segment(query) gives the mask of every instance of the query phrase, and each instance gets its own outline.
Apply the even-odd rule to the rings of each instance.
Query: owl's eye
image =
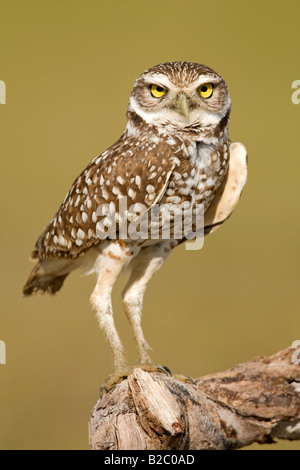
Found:
[[[206,99],[210,97],[212,97],[211,96],[213,92],[213,87],[211,83],[206,83],[208,84],[204,84],[199,87],[198,90],[199,93],[202,98]]]
[[[153,97],[158,98],[159,98],[166,94],[167,90],[164,88],[158,85],[151,85],[151,93]]]

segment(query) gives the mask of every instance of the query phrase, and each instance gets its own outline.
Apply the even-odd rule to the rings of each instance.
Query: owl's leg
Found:
[[[123,302],[126,313],[132,328],[141,364],[153,364],[152,360],[148,352],[150,348],[145,339],[144,336],[141,325],[142,309],[143,298],[148,283],[156,271],[161,267],[171,251],[172,250],[170,241],[163,241],[154,246],[150,246],[142,249],[137,257],[132,261],[131,266],[132,269],[130,278],[123,292]]]
[[[96,286],[91,297],[91,304],[96,311],[96,315],[100,326],[103,331],[112,353],[114,368],[114,372],[104,384],[104,388],[108,390],[122,379],[128,375],[128,366],[125,357],[122,344],[116,329],[113,317],[112,303],[111,296],[113,286],[117,278],[123,269],[127,266],[134,256],[138,253],[139,249],[128,250],[127,248],[120,246],[118,242],[110,242],[101,252],[98,257],[95,265],[98,273],[98,278]]]

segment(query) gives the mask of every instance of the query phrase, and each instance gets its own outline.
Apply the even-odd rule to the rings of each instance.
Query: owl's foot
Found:
[[[150,363],[144,363],[146,364],[141,364],[134,366],[125,366],[121,368],[115,370],[115,372],[109,375],[100,389],[100,398],[102,398],[105,394],[114,389],[116,385],[120,383],[133,373],[134,369],[138,368],[146,372],[156,372],[165,374],[169,376],[173,376],[169,368],[165,366],[158,365]]]
[[[184,383],[190,383],[195,385],[196,383],[194,379],[192,377],[183,375],[181,374],[175,374],[173,377],[177,380],[178,380]]]
[[[125,379],[133,372],[133,368],[129,366],[124,366],[124,367],[116,369],[113,373],[109,375],[103,384],[100,388],[100,398],[102,398],[104,394],[109,392],[110,391],[115,388],[115,386],[121,382]]]
[[[172,373],[170,369],[166,366],[159,365],[151,363],[143,363],[145,364],[140,364],[136,366],[133,367],[133,369],[138,368],[146,372],[154,372],[163,373],[167,375],[172,376]]]

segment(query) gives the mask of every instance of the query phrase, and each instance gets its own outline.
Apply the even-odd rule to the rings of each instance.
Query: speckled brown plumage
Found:
[[[138,140],[125,132],[117,143],[103,154],[95,159],[79,177],[75,182],[58,212],[37,242],[34,258],[43,259],[54,257],[76,258],[98,243],[96,225],[106,217],[97,214],[97,208],[103,204],[114,202],[117,209],[119,197],[126,196],[128,200],[128,205],[137,204],[144,204],[149,207],[155,202],[180,204],[185,201],[194,202],[208,206],[214,195],[227,170],[228,162],[228,143],[221,144],[211,150],[204,144],[192,142],[188,139],[167,136],[159,138],[159,145],[155,143],[158,138],[156,133],[140,134]],[[208,161],[203,164],[196,158],[192,159],[191,155],[201,152],[207,152]]]

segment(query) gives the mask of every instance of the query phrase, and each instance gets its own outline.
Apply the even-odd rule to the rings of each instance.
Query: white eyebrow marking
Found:
[[[149,84],[154,84],[162,86],[166,88],[171,88],[169,87],[174,86],[170,81],[167,76],[163,74],[157,73],[157,74],[144,77],[145,83]]]
[[[160,85],[166,88],[171,88],[176,91],[182,90],[182,87],[178,87],[172,82],[171,82],[167,76],[163,74],[157,73],[158,74],[148,76],[144,78],[146,84],[153,84]],[[188,85],[183,88],[198,88],[202,84],[210,82],[215,83],[222,81],[219,77],[213,74],[206,73],[199,75],[199,77]]]
[[[208,74],[201,74],[198,79],[193,82],[192,82],[190,86],[197,88],[203,84],[206,83],[217,83],[221,82],[221,80],[220,78],[215,76],[216,75]]]

